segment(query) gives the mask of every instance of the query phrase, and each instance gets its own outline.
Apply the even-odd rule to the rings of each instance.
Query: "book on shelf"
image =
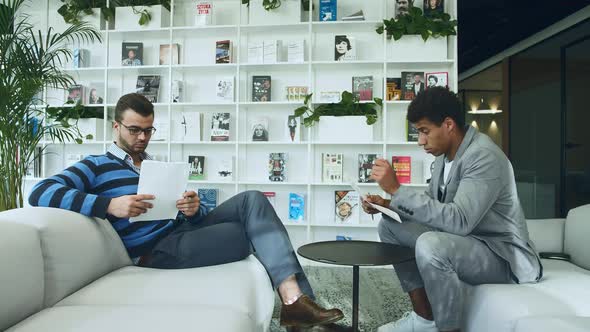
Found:
[[[335,35],[335,46],[334,61],[344,61],[355,60],[357,59],[356,50],[356,38],[352,36],[348,35]]]
[[[259,117],[251,120],[250,123],[251,141],[269,141],[269,123],[268,118],[264,117]]]
[[[437,1],[429,0],[423,0],[423,12],[425,17],[429,17],[434,15],[434,13],[444,13],[444,0],[435,0]]]
[[[216,82],[216,101],[221,102],[234,102],[234,83],[235,79],[234,76],[226,76],[224,77],[217,77]]]
[[[262,76],[252,76],[252,102],[271,102],[271,76],[266,75]]]
[[[202,135],[202,114],[199,112],[183,112],[180,124],[181,139],[185,142],[200,142]]]
[[[140,94],[147,98],[151,103],[157,103],[159,99],[160,75],[139,75],[137,79],[136,88],[136,93]]]
[[[268,200],[271,205],[276,209],[276,192],[262,192],[262,193]]]
[[[448,88],[448,72],[431,72],[425,74],[426,86],[425,90],[426,89],[437,86],[444,87]]]
[[[213,6],[212,2],[208,1],[197,1],[195,5],[195,22],[194,20],[196,26],[204,26],[212,24]]]
[[[365,19],[365,17],[362,9],[349,15],[345,16],[342,17],[342,21],[364,21]]]
[[[380,158],[380,154],[358,154],[358,175],[359,173],[358,182],[361,183],[372,183],[376,181],[370,178],[372,172],[372,168],[376,160]]]
[[[103,86],[104,88],[103,84],[93,83],[91,83],[88,89],[88,97],[87,104],[90,105],[103,104],[104,100],[102,96]]]
[[[322,183],[342,183],[343,179],[343,161],[344,157],[342,153],[322,153]]]
[[[305,220],[305,198],[304,194],[300,193],[289,193],[289,221],[300,222]]]
[[[359,192],[347,190],[342,191],[335,191],[335,222],[339,224],[359,224],[360,212],[360,197]]]
[[[179,56],[180,46],[177,42],[173,44],[160,44],[159,63],[161,65],[170,65],[168,64],[177,65],[180,63]]]
[[[207,211],[209,212],[215,208],[217,207],[218,195],[218,189],[210,188],[199,188],[197,191],[198,196],[200,200],[200,205],[206,208]]]
[[[287,45],[287,61],[290,63],[300,63],[305,61],[305,42],[302,38],[301,40],[293,40],[288,42]]]
[[[213,113],[211,121],[211,141],[229,141],[230,129],[230,113]]]
[[[85,68],[90,67],[90,50],[86,49],[79,48],[75,48],[73,51],[72,60],[72,67],[75,68]]]
[[[190,166],[189,171],[189,180],[204,180],[205,178],[205,156],[197,156],[189,155],[188,157],[188,161]]]
[[[286,89],[286,98],[288,101],[292,101],[303,102],[305,99],[308,93],[308,87],[306,86],[287,86]]]
[[[390,101],[397,100],[401,100],[402,98],[401,83],[401,78],[387,77],[386,80],[386,100]]]
[[[122,66],[139,66],[143,65],[143,43],[139,42],[122,42]]]
[[[292,142],[300,142],[301,138],[301,118],[297,116],[292,115],[288,115],[290,116],[287,116],[286,130],[287,134],[287,141]]]
[[[394,1],[395,5],[395,18],[399,18],[401,15],[405,15],[408,14],[412,7],[417,7],[421,9],[422,9],[422,5],[419,0],[417,1]]]
[[[71,166],[84,159],[86,155],[82,154],[73,154],[69,153],[65,155],[65,160],[64,165],[66,169]]]
[[[337,0],[319,0],[319,21],[336,21],[337,19]]]
[[[360,101],[369,101],[373,99],[373,76],[354,76],[352,79],[352,92],[355,97]]]
[[[233,181],[234,156],[226,157],[224,159],[218,160],[214,173],[215,180],[222,181]]]
[[[280,53],[282,45],[282,40],[263,40],[263,63],[268,64],[277,63],[281,61]]]
[[[424,80],[424,72],[401,72],[402,88],[402,100],[413,100],[416,96],[420,92],[424,91],[425,87]]]
[[[179,80],[174,80],[172,81],[171,94],[171,102],[174,103],[179,103],[183,101],[183,81]]]
[[[230,63],[232,62],[232,42],[229,40],[222,40],[216,42],[215,63],[219,64]]]
[[[248,43],[248,51],[247,55],[248,63],[251,64],[260,64],[264,63],[264,42],[262,41],[254,41],[256,42],[252,42]]]
[[[411,183],[411,156],[392,156],[392,166],[396,173],[397,178],[400,184],[407,184]]]
[[[287,153],[270,153],[269,156],[268,168],[269,176],[269,180],[273,182],[285,182],[287,179]]]
[[[83,104],[86,99],[86,90],[84,85],[77,84],[69,87],[68,86],[67,95],[67,102],[70,103],[79,104],[77,103]]]
[[[341,101],[341,94],[343,94],[339,91],[320,91],[319,98],[319,102],[322,103],[337,103]]]
[[[159,119],[155,118],[153,123],[153,127],[156,128],[156,132],[152,135],[150,141],[166,141],[168,137],[169,127],[168,121],[164,119]]]
[[[419,133],[417,129],[414,124],[406,120],[406,126],[407,138],[407,142],[418,142],[419,138]]]

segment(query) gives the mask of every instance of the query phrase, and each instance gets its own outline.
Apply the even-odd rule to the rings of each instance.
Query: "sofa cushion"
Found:
[[[565,227],[565,252],[571,255],[571,259],[573,263],[586,269],[590,269],[590,241],[588,241],[588,237],[590,234],[590,204],[578,207],[569,211]]]
[[[15,222],[32,225],[38,229],[44,261],[45,275],[45,307],[51,306],[63,298],[109,272],[131,263],[119,237],[109,223],[105,220],[90,218],[77,213],[61,209],[41,207],[31,207],[8,211],[8,216],[3,215],[3,219],[9,219]]]
[[[488,332],[505,332],[512,331],[517,320],[523,317],[530,316],[559,315],[590,316],[590,307],[586,304],[590,296],[590,287],[580,287],[580,285],[590,285],[590,272],[565,261],[549,260],[543,260],[544,275],[541,281],[535,284],[510,285],[488,284],[471,287],[465,308],[465,319],[464,330],[469,331]]]
[[[4,212],[0,214],[0,267],[1,271],[0,276],[0,331],[1,331],[43,308],[44,289],[43,270],[43,262],[38,231],[34,227],[6,221],[8,213]]]
[[[565,219],[559,219],[537,219],[527,220],[527,226],[529,233],[529,237],[533,242],[537,251],[540,252],[563,252],[564,248],[564,235]]]
[[[252,320],[242,313],[231,311],[227,309],[221,309],[210,306],[173,306],[160,306],[64,306],[49,308],[40,312],[10,329],[6,332],[43,332],[47,331],[72,332],[132,332],[136,331],[147,332],[178,331],[211,331],[220,332],[255,331]]]
[[[515,327],[515,332],[554,332],[558,331],[577,332],[586,332],[590,331],[590,317],[559,316],[553,317],[541,316],[543,317],[528,317],[518,320]]]
[[[57,306],[86,305],[160,305],[164,306],[185,305],[204,305],[212,307],[228,308],[252,317],[257,327],[257,331],[263,331],[267,329],[271,319],[274,302],[274,295],[270,280],[264,268],[255,257],[252,255],[242,261],[221,265],[189,269],[168,270],[136,267],[132,266],[122,268],[103,277],[58,303]]]

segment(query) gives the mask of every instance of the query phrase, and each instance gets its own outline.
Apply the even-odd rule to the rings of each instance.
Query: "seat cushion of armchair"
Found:
[[[133,331],[150,332],[173,331],[211,331],[222,332],[255,331],[253,320],[243,313],[228,311],[206,305],[180,306],[163,305],[159,306],[60,306],[48,308],[39,312],[9,329],[5,332],[32,332],[49,331],[72,332],[82,331],[87,332],[128,332]]]
[[[469,301],[465,307],[467,319],[465,329],[471,331],[491,332],[495,331],[513,331],[514,325],[518,319],[529,316],[549,316],[553,315],[590,316],[590,305],[587,299],[590,298],[590,271],[578,267],[568,262],[555,260],[543,260],[544,274],[542,280],[538,283],[516,285],[512,284],[503,285],[495,284],[488,284],[471,287]]]

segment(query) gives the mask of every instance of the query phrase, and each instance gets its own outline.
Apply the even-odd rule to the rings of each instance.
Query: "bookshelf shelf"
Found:
[[[367,21],[344,21],[320,22],[317,1],[315,11],[296,13],[299,23],[280,23],[288,20],[254,22],[248,8],[236,0],[213,1],[214,25],[193,26],[194,18],[188,11],[193,6],[190,0],[170,0],[176,10],[171,14],[170,27],[148,29],[102,30],[103,43],[88,45],[91,67],[73,68],[70,62],[63,63],[66,71],[85,87],[97,87],[106,104],[93,105],[103,110],[104,119],[112,119],[119,95],[136,91],[137,75],[160,75],[159,102],[155,103],[156,120],[168,121],[168,129],[164,141],[151,141],[148,150],[158,160],[187,161],[189,156],[205,156],[205,181],[189,180],[189,188],[215,188],[219,190],[218,204],[241,191],[250,189],[275,192],[277,212],[283,221],[294,243],[303,244],[312,241],[334,239],[336,234],[367,240],[375,240],[377,222],[370,223],[370,218],[361,211],[359,224],[334,224],[334,191],[353,189],[346,183],[322,183],[322,153],[340,153],[344,155],[343,174],[358,174],[358,154],[378,154],[391,160],[392,155],[411,156],[413,181],[420,182],[426,155],[417,142],[407,142],[405,113],[410,101],[385,101],[387,77],[401,77],[401,72],[427,72],[448,71],[448,86],[455,92],[458,86],[457,57],[457,36],[446,39],[447,52],[439,58],[420,60],[400,56],[396,50],[405,49],[408,38],[393,42],[374,30],[394,14],[394,1],[388,0],[338,0],[338,12],[345,15],[362,8]],[[374,128],[374,140],[365,142],[320,141],[317,124],[310,128],[300,125],[300,142],[288,142],[286,119],[304,101],[288,101],[286,94],[288,86],[305,86],[318,100],[321,92],[352,90],[353,76],[373,76],[373,97],[383,98],[385,105]],[[107,120],[96,142],[55,144],[47,140],[39,143],[52,151],[43,159],[41,176],[47,177],[63,169],[67,154],[101,154],[110,146],[110,124]],[[304,62],[248,63],[249,44],[266,40],[282,40],[281,59],[288,59],[286,41],[304,40]],[[201,142],[184,142],[176,127],[186,113],[200,112]],[[334,35],[355,36],[358,61],[334,61]],[[269,153],[287,152],[287,182],[272,182],[268,180]],[[209,141],[213,113],[230,113],[230,141]],[[143,42],[143,66],[121,66],[122,42]],[[252,102],[252,76],[272,76],[271,102]],[[288,202],[290,193],[302,193],[305,197],[305,222],[288,223]],[[232,102],[217,102],[216,79],[234,76],[234,97]],[[269,141],[251,142],[251,121],[259,117],[266,117],[269,121]],[[158,65],[160,45],[179,44],[179,64]],[[216,65],[216,41],[232,40],[232,63]],[[219,161],[233,158],[233,181],[218,181],[213,175]],[[59,107],[74,107],[65,103],[66,93],[60,90],[46,95],[52,106]],[[45,0],[42,22],[51,22],[48,15],[56,15],[58,4],[55,0]],[[179,103],[170,102],[174,80],[182,81],[183,97]],[[382,192],[377,183],[357,183],[363,192]],[[445,1],[445,11],[456,17],[457,0]],[[424,190],[429,184],[413,183],[406,186],[418,191]],[[34,177],[26,181],[41,181],[43,177]],[[42,111],[46,106],[33,106]],[[345,131],[341,140],[347,140]],[[274,15],[272,10],[264,15]],[[313,100],[314,105],[323,104]]]

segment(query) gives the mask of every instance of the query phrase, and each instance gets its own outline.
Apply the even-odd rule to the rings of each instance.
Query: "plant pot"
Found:
[[[360,142],[373,142],[373,126],[366,124],[366,116],[322,116],[319,121],[317,127],[317,140],[321,142],[349,142],[353,143]]]
[[[77,124],[78,130],[80,131],[82,138],[83,142],[94,142],[104,140],[104,119],[94,118],[79,118]],[[76,124],[76,120],[70,119],[68,124],[75,126]],[[86,139],[86,135],[93,135],[92,139]]]
[[[114,25],[112,20],[107,22],[104,18],[102,14],[102,9],[98,8],[93,8],[93,14],[91,15],[86,15],[81,19],[86,22],[95,28],[95,29],[100,30],[113,29]]]
[[[137,6],[117,7],[115,15],[115,30],[155,29],[169,26],[170,22],[170,12],[161,5],[154,5],[152,6]],[[144,10],[145,9],[151,14],[151,19],[146,25],[139,25],[140,14],[135,14]]]
[[[301,23],[301,15],[302,9],[300,0],[282,0],[280,7],[266,11],[262,5],[262,0],[250,0],[249,11],[249,24],[261,25],[268,24],[286,24]]]
[[[392,39],[387,41],[387,61],[440,61],[447,60],[447,37],[435,38],[430,37],[425,43],[420,35],[405,35],[397,41]]]

